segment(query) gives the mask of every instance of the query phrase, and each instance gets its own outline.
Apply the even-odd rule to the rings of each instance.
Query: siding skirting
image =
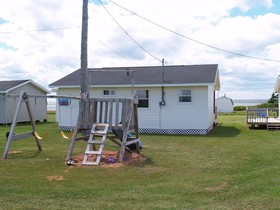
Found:
[[[148,128],[139,128],[139,133],[148,134],[164,134],[181,135],[205,135],[211,130],[205,129],[166,129]]]
[[[185,135],[206,135],[211,131],[213,127],[211,129],[211,127],[208,129],[166,129],[148,128],[139,128],[139,133],[146,134],[160,134]],[[74,129],[74,127],[70,126],[59,126],[59,130],[66,131],[70,131]]]
[[[76,127],[72,126],[58,126],[58,129],[61,131],[70,131],[74,129]]]

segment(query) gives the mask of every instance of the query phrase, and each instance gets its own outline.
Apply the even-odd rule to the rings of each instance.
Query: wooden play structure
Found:
[[[83,108],[84,111],[79,116],[72,137],[68,154],[66,159],[71,161],[74,147],[77,140],[87,140],[87,145],[84,157],[83,165],[99,165],[106,138],[112,141],[120,147],[119,154],[119,162],[123,161],[125,150],[132,152],[127,147],[132,144],[136,144],[137,153],[140,152],[139,140],[137,106],[137,98],[135,97],[131,99],[117,98],[89,98],[81,99],[80,104]],[[121,131],[122,135],[114,135],[111,131]],[[95,156],[92,161],[89,161],[89,156]],[[77,136],[78,132],[83,134],[79,137]],[[99,136],[102,140],[96,140]]]
[[[73,131],[69,151],[66,159],[71,160],[76,140],[87,140],[87,144],[84,157],[83,165],[99,165],[102,155],[102,153],[106,139],[109,139],[115,143],[120,147],[119,156],[119,162],[123,161],[125,150],[131,152],[127,147],[132,144],[136,145],[137,154],[140,152],[139,141],[138,126],[137,103],[137,98],[133,96],[132,99],[118,98],[94,98],[72,97],[70,98],[80,100],[81,111],[78,118],[77,123]],[[3,160],[7,158],[11,142],[17,140],[28,138],[33,136],[36,142],[39,151],[43,149],[39,141],[43,138],[38,134],[35,122],[32,113],[29,102],[29,97],[47,97],[45,96],[35,96],[29,95],[25,92],[23,90],[18,97],[18,103],[15,112],[12,124],[10,129],[3,156]],[[28,132],[17,134],[14,133],[17,123],[17,119],[19,111],[24,104],[29,117],[32,129]],[[51,98],[68,97],[66,96],[46,96]],[[82,135],[78,137],[80,131]],[[101,141],[97,139],[101,137]],[[92,160],[88,160],[90,156]],[[115,134],[111,133],[113,130]]]

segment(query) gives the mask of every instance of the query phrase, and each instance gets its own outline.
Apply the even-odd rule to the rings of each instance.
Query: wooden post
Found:
[[[88,51],[88,0],[83,0],[82,20],[82,24],[81,45],[81,79],[80,83],[81,89],[81,99],[79,109],[79,114],[82,115],[81,120],[82,120],[81,124],[81,128],[84,129],[89,129],[88,122],[89,124],[88,119],[86,115],[87,105],[87,101],[82,101],[83,98],[89,98],[89,83],[88,62],[88,55],[87,57]]]
[[[6,159],[8,154],[9,149],[12,139],[16,125],[17,118],[20,108],[21,104],[23,100],[23,96],[24,92],[22,90],[19,97],[19,99],[16,109],[12,124],[8,138],[8,140],[7,140],[4,152],[2,159]]]
[[[124,123],[123,121],[122,123],[124,127],[122,141],[120,150],[119,155],[119,162],[122,162],[123,160],[124,155],[125,151],[126,144],[127,140],[127,137],[129,129],[131,123],[133,108],[134,105],[132,99],[130,103],[131,104],[127,107],[128,109],[126,114],[126,118]]]
[[[10,145],[13,140],[18,140],[34,136],[35,140],[37,144],[38,150],[41,151],[42,149],[41,145],[39,141],[35,135],[34,132],[36,132],[36,127],[35,122],[32,115],[29,102],[28,97],[24,91],[21,91],[18,101],[18,102],[13,119],[12,125],[10,131],[6,144],[2,159],[6,159],[7,157]],[[29,117],[31,125],[32,125],[32,132],[28,132],[20,134],[14,135],[14,131],[17,123],[17,119],[20,109],[21,105],[24,101],[25,102]]]
[[[71,159],[72,157],[72,155],[74,148],[77,136],[79,130],[80,124],[79,122],[81,122],[80,116],[79,114],[77,121],[76,126],[75,126],[73,134],[71,140],[70,145],[66,159],[67,161]]]
[[[82,25],[81,46],[81,94],[85,94],[88,96],[88,79],[88,64],[87,56],[88,46],[88,0],[83,0],[83,4]]]
[[[134,101],[133,105],[134,107],[133,111],[134,115],[133,120],[134,118],[134,127],[135,135],[136,139],[139,139],[139,134],[138,119],[138,114],[137,103]],[[139,140],[136,144],[136,150],[138,154],[140,153],[140,149]],[[135,98],[134,100],[136,100]]]
[[[80,92],[81,98],[79,104],[79,113],[78,118],[71,141],[70,146],[66,160],[72,159],[71,158],[75,144],[76,139],[79,129],[85,130],[85,129],[89,129],[89,123],[86,111],[88,110],[89,102],[89,93],[88,88],[89,84],[88,61],[87,62],[88,40],[88,0],[83,0],[82,17],[82,24],[81,45],[81,73],[80,75],[81,79],[80,83],[81,89],[81,94]],[[85,135],[86,131],[82,133]]]
[[[28,113],[32,128],[33,132],[33,133],[37,131],[34,119],[32,113],[30,106],[28,97],[27,97],[26,93],[24,93],[23,98],[25,100],[26,106]],[[43,150],[42,149],[41,145],[38,138],[34,135],[35,140],[39,151]]]

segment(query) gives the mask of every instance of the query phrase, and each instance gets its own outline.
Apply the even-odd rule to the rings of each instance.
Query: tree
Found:
[[[278,93],[272,93],[271,98],[266,102],[269,103],[274,104],[278,104]]]

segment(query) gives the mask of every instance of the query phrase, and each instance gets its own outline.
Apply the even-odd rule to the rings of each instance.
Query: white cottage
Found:
[[[46,89],[40,85],[31,80],[13,80],[11,81],[0,81],[0,124],[7,124],[12,123],[17,104],[19,98],[15,97],[5,97],[8,95],[19,95],[22,90],[28,94],[41,95],[46,95],[51,92]],[[34,120],[39,121],[43,121],[47,120],[47,98],[29,98],[30,107],[33,114]],[[25,122],[30,121],[27,111],[25,106],[21,106],[19,114],[16,122]]]
[[[275,87],[274,88],[274,92],[277,93],[278,93],[278,113],[279,111],[278,116],[280,116],[280,96],[279,98],[280,90],[280,75],[278,75],[276,81]]]
[[[219,73],[217,64],[211,64],[207,65],[158,66],[111,68],[90,68],[90,97],[115,97],[130,98],[132,92],[138,95],[139,102],[138,107],[139,129],[140,133],[186,134],[206,134],[211,131],[217,120],[215,100],[215,91],[220,89]],[[57,121],[60,129],[65,130],[69,130],[75,126],[79,110],[78,100],[65,99],[60,99],[57,103]],[[59,95],[80,96],[80,70],[78,70],[49,85]]]
[[[225,95],[221,97],[216,99],[216,104],[218,113],[219,112],[223,112],[228,113],[233,112],[234,104],[232,99],[227,97],[226,95]]]

